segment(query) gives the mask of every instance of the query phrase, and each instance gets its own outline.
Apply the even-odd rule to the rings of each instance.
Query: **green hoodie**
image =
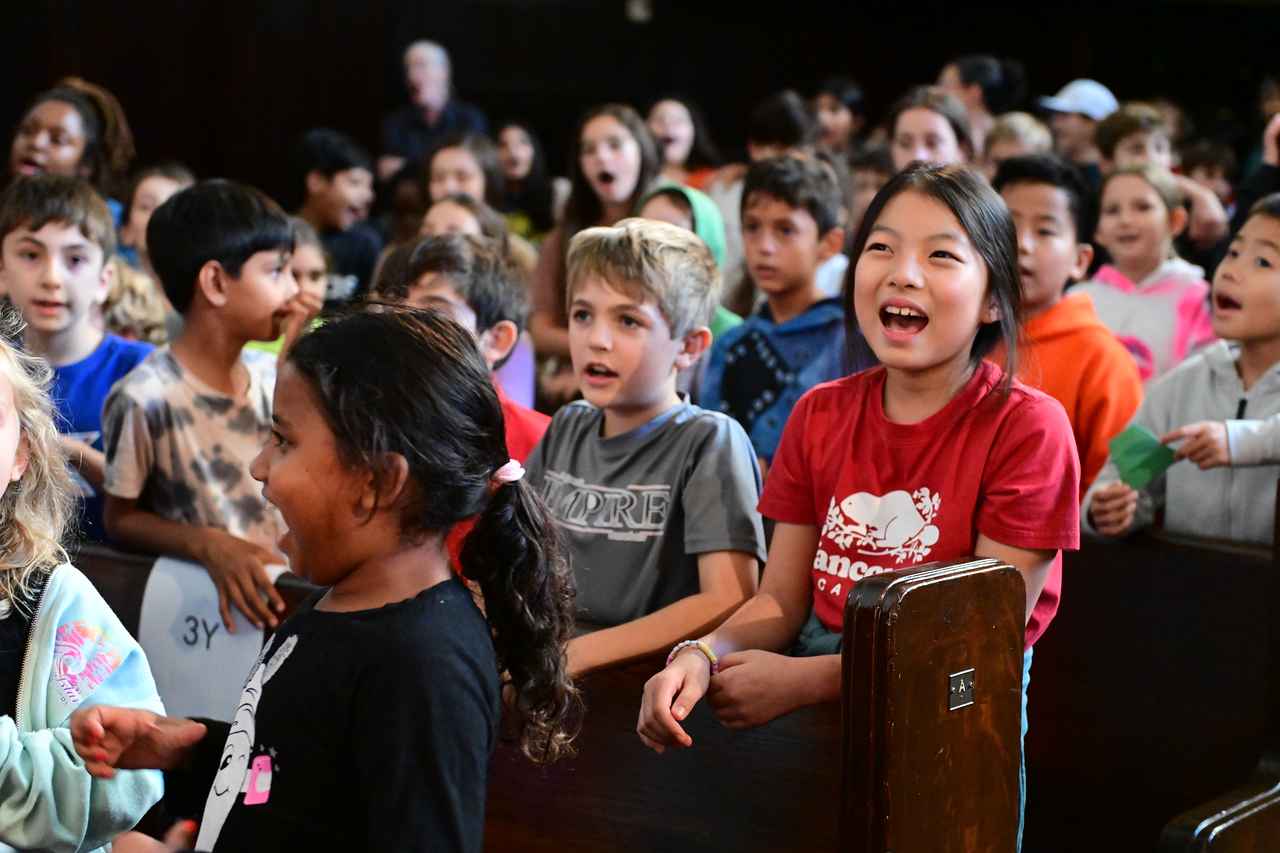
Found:
[[[723,269],[726,251],[725,226],[719,208],[711,198],[699,190],[674,182],[667,182],[657,186],[641,198],[635,208],[637,216],[649,200],[660,193],[672,190],[679,192],[688,202],[692,212],[694,231],[708,246],[718,266]],[[710,327],[714,338],[718,338],[725,332],[742,323],[742,318],[722,306],[718,306]]]
[[[693,231],[708,245],[719,267],[723,268],[726,250],[725,229],[723,218],[715,202],[703,192],[675,182],[667,182],[659,185],[641,197],[635,208],[637,215],[653,197],[666,191],[674,190],[684,196],[692,209],[693,223]]]

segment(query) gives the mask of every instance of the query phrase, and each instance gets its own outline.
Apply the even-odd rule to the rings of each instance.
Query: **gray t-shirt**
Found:
[[[730,417],[685,403],[622,435],[601,438],[602,410],[580,400],[562,408],[525,464],[530,482],[539,490],[564,532],[578,589],[576,604],[581,618],[613,625],[635,620],[699,591],[698,554],[728,550],[747,552],[765,561],[762,520],[756,508],[762,486],[754,450],[742,427]]]

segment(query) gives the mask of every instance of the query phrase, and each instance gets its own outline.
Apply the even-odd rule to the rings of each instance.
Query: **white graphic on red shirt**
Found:
[[[931,523],[940,506],[940,497],[925,487],[910,494],[903,490],[897,490],[880,497],[862,491],[847,497],[838,504],[832,499],[821,536],[845,551],[852,549],[863,555],[892,557],[900,564],[907,560],[917,562],[927,555],[939,537],[939,529]]]

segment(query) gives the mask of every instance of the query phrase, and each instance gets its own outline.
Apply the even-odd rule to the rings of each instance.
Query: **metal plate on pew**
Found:
[[[169,715],[233,720],[244,682],[263,645],[264,631],[254,629],[242,612],[232,608],[237,630],[234,635],[227,631],[219,613],[217,591],[206,570],[198,564],[166,557],[157,560],[148,578],[142,604],[138,638],[146,654],[160,694]],[[268,575],[273,583],[287,570],[285,566],[268,566]]]
[[[974,669],[969,669],[952,675],[948,678],[948,710],[955,710],[974,705]]]

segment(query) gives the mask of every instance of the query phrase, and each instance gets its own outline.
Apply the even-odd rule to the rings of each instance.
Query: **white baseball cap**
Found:
[[[1109,89],[1096,81],[1088,79],[1077,79],[1067,84],[1055,96],[1043,96],[1038,99],[1038,104],[1043,108],[1057,112],[1082,114],[1096,121],[1100,121],[1119,109],[1118,101]]]

